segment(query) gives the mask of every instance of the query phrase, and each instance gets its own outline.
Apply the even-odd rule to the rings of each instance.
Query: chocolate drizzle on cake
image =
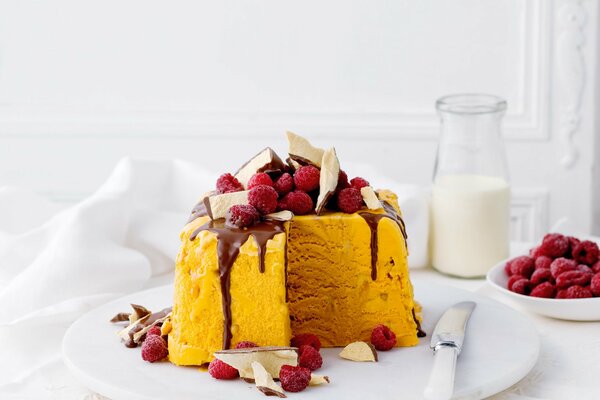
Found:
[[[423,331],[422,328],[421,324],[415,313],[415,309],[413,307],[412,311],[412,315],[415,322],[417,326],[417,337],[424,337],[426,336],[426,332]]]
[[[218,220],[214,221],[210,221],[195,230],[190,237],[190,240],[194,240],[200,232],[206,230],[217,234],[217,250],[222,299],[222,304],[224,319],[223,349],[229,349],[232,337],[231,328],[232,319],[231,310],[230,276],[232,267],[239,253],[241,246],[248,240],[249,236],[253,236],[257,243],[259,259],[259,269],[262,274],[265,270],[265,261],[266,245],[268,241],[273,238],[276,234],[284,232],[284,222],[278,221],[264,221],[252,226],[245,228],[236,228],[225,225],[224,220]]]
[[[402,233],[406,245],[407,236],[406,231],[405,224],[402,218],[393,206],[384,201],[382,203],[385,213],[360,212],[359,214],[369,226],[371,233],[371,239],[370,243],[371,251],[371,277],[373,281],[377,279],[378,242],[378,235],[377,231],[380,219],[388,218],[397,223]]]

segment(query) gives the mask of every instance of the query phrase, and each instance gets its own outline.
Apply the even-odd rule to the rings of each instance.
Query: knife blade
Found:
[[[458,303],[446,310],[437,323],[433,333],[430,346],[434,351],[434,359],[433,366],[430,377],[424,392],[425,399],[430,400],[446,400],[451,398],[454,388],[454,381],[455,369],[457,358],[462,349],[467,323],[472,313],[476,306],[476,303],[469,301]]]

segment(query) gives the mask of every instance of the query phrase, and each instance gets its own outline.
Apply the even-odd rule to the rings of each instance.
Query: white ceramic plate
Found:
[[[530,311],[543,315],[559,319],[577,321],[600,321],[600,298],[570,299],[551,299],[532,297],[515,293],[507,289],[508,277],[503,269],[508,259],[499,263],[490,270],[487,275],[487,280],[494,289],[507,296],[522,307]]]
[[[218,381],[195,368],[177,367],[167,362],[150,364],[142,361],[139,348],[129,349],[123,346],[115,334],[117,327],[107,322],[117,312],[127,310],[129,303],[134,302],[156,310],[172,303],[172,286],[166,286],[131,295],[102,306],[83,316],[68,329],[63,342],[63,357],[70,370],[87,387],[114,400],[159,399],[262,399],[266,397],[245,381]],[[442,312],[456,302],[470,300],[478,303],[469,323],[464,348],[457,365],[454,399],[481,399],[504,390],[520,380],[530,371],[538,358],[539,338],[531,323],[521,314],[497,302],[470,292],[430,283],[414,280],[416,296],[423,306],[424,328],[429,335]],[[317,373],[328,375],[332,382],[327,386],[310,387],[300,393],[291,393],[288,397],[292,399],[421,399],[432,364],[432,352],[429,348],[429,336],[416,347],[394,349],[388,352],[379,352],[379,363],[355,363],[338,358],[339,349],[323,349],[324,367]]]

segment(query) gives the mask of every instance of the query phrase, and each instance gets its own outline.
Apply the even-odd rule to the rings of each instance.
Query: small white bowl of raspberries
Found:
[[[550,233],[545,235],[540,245],[531,249],[528,255],[522,255],[499,263],[488,272],[487,279],[491,286],[512,299],[528,310],[554,318],[578,321],[600,321],[600,250],[598,245],[600,239],[581,239],[556,233]]]

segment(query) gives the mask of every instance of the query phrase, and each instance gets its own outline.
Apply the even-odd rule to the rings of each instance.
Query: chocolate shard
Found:
[[[340,353],[340,357],[349,360],[353,361],[366,362],[378,362],[377,352],[375,348],[369,343],[360,341],[351,343],[344,348]]]
[[[366,186],[361,188],[361,193],[363,200],[366,205],[368,209],[375,210],[382,209],[383,207],[382,203],[381,203],[372,187]]]
[[[326,205],[335,192],[337,185],[339,176],[340,166],[336,153],[335,148],[332,147],[323,153],[321,165],[320,178],[320,189],[315,211],[319,216],[324,210]]]
[[[320,148],[313,146],[307,139],[288,130],[287,134],[288,144],[288,152],[291,159],[302,165],[310,164],[320,168],[323,156],[324,150]]]
[[[253,157],[242,166],[234,175],[246,189],[249,180],[254,174],[260,172],[271,173],[277,171],[281,171],[285,168],[285,164],[277,154],[269,147],[267,147]]]
[[[121,312],[112,317],[110,320],[111,323],[115,323],[129,321],[130,313]]]
[[[252,361],[251,365],[255,379],[255,382],[257,389],[267,396],[276,396],[280,398],[285,398],[287,397],[280,386],[276,384],[272,377],[272,375],[266,370],[262,364],[256,361]]]
[[[152,313],[151,312],[151,311],[144,307],[140,305],[135,304],[131,304],[133,311],[130,315],[129,318],[129,322],[132,323]]]
[[[207,214],[214,220],[222,218],[225,218],[228,209],[234,205],[239,205],[248,204],[248,191],[242,191],[238,192],[227,193],[204,198]]]
[[[276,221],[281,221],[283,222],[288,221],[292,219],[294,215],[291,211],[287,210],[283,210],[281,211],[264,215],[262,219]]]
[[[259,362],[271,376],[278,376],[281,366],[286,365],[296,366],[298,363],[298,357],[297,348],[291,347],[283,347],[272,346],[268,347],[261,347],[224,350],[215,352],[213,356],[238,370],[241,378],[255,379],[252,367],[252,362]]]
[[[293,172],[297,170],[303,165],[289,157],[286,160],[286,162]]]
[[[324,384],[329,384],[331,379],[327,376],[321,375],[311,374],[311,378],[309,382],[309,386],[316,386]]]
[[[166,320],[170,316],[171,308],[166,308],[158,312],[148,314],[132,322],[126,327],[117,333],[126,347],[136,347],[144,338],[147,331],[153,326]]]

